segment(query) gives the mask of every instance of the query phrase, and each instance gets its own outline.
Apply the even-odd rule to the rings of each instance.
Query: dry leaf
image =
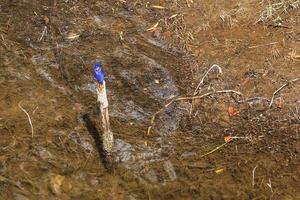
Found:
[[[240,113],[239,112],[239,111],[234,108],[233,106],[229,106],[227,110],[227,111],[229,115],[230,116],[234,116]]]
[[[232,141],[233,139],[229,134],[228,136],[224,136],[224,140],[226,143]]]

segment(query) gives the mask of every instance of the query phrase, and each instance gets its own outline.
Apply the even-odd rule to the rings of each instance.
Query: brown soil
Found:
[[[0,94],[0,199],[207,199],[300,199],[299,142],[300,122],[300,81],[294,80],[300,77],[300,18],[299,1],[282,1],[234,0],[218,1],[184,0],[170,1],[166,0],[148,1],[75,1],[62,0],[52,1],[0,0]],[[103,163],[99,111],[93,87],[93,65],[97,57],[101,59],[105,67],[113,131],[116,139],[116,168],[108,171]],[[151,135],[146,134],[152,115],[175,96],[192,96],[196,87],[204,74],[214,63],[222,67],[222,75],[213,70],[205,80],[200,92],[202,94],[216,90],[235,90],[241,92],[242,96],[225,94],[212,96],[194,101],[181,101],[171,105],[158,116]],[[205,153],[223,144],[226,135],[242,137],[229,142],[219,150],[203,157]],[[276,94],[271,109],[269,106],[273,93],[287,82],[285,87]],[[273,6],[273,15],[268,17],[263,15],[268,7]],[[26,113],[20,108],[25,109],[32,121],[33,129],[32,133]],[[152,31],[146,31],[158,22]]]

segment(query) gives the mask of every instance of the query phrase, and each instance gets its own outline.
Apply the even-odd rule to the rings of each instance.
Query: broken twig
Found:
[[[295,78],[297,79],[294,79],[290,81],[289,81],[283,85],[274,92],[269,105],[269,108],[271,108],[274,101],[274,99],[277,93],[278,93],[284,88],[290,84],[299,80],[300,78]]]
[[[32,121],[29,114],[28,113],[21,105],[21,101],[18,105],[21,110],[27,115],[29,123],[31,127],[32,137],[33,139],[34,132],[33,128]]]

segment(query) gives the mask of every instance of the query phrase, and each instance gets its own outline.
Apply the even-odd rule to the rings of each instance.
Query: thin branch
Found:
[[[222,69],[219,65],[215,64],[213,64],[206,72],[203,76],[199,83],[198,84],[193,94],[193,96],[198,95],[196,94],[200,93],[201,88],[204,84],[204,80],[208,75],[210,72],[211,71],[215,68],[217,68],[219,73],[221,74],[222,73]],[[191,115],[193,110],[194,104],[194,100],[191,104],[189,111],[190,117]]]
[[[239,95],[243,95],[239,92],[234,90],[219,90],[221,91],[216,91],[207,93],[202,95],[196,96],[184,97],[180,97],[173,99],[162,107],[161,109],[154,113],[151,119],[151,124],[148,128],[147,133],[148,136],[150,134],[151,130],[155,123],[156,116],[162,112],[172,104],[179,101],[186,101],[200,99],[216,94],[231,93],[233,93]]]
[[[275,97],[277,93],[278,93],[284,88],[290,84],[299,80],[300,78],[295,78],[297,79],[294,79],[290,81],[289,81],[283,85],[274,92],[269,105],[269,108],[271,108]]]
[[[33,139],[34,132],[33,128],[32,121],[29,114],[28,113],[20,104],[22,103],[20,101],[18,105],[22,111],[27,115],[29,123],[31,127],[32,137]]]
[[[209,72],[213,70],[215,68],[217,68],[219,73],[221,74],[222,73],[222,69],[219,65],[215,64],[213,65],[209,68],[209,69],[203,76],[201,80],[197,86],[195,90],[193,95],[197,95],[198,91],[200,88],[204,83],[204,79],[208,76]]]

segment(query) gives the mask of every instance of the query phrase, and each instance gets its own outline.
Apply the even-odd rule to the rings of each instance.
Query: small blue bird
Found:
[[[102,64],[100,62],[96,62],[98,63],[95,63],[94,68],[94,76],[95,80],[99,82],[101,84],[103,84],[105,75],[104,71],[102,69]]]

